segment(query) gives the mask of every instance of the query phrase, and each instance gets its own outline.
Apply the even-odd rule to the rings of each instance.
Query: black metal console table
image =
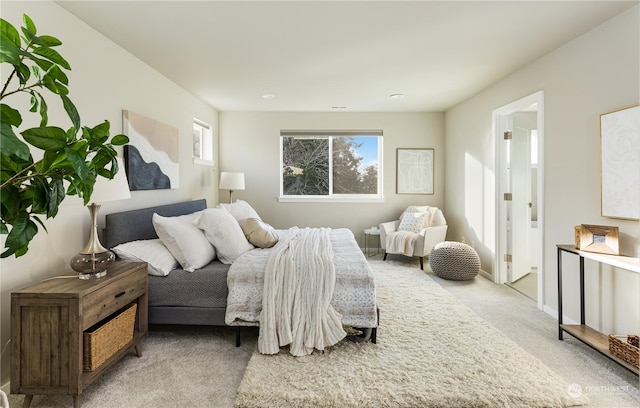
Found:
[[[634,366],[619,358],[614,355],[609,351],[608,340],[608,336],[593,329],[585,324],[585,302],[584,295],[585,291],[584,278],[584,260],[589,259],[598,262],[634,272],[640,274],[640,259],[632,257],[610,255],[593,253],[579,250],[573,245],[557,245],[558,300],[558,323],[559,327],[558,336],[559,340],[563,340],[563,332],[567,333],[638,375],[638,369]],[[580,290],[580,325],[571,325],[563,324],[562,279],[562,252],[572,253],[579,256],[580,268],[579,282]]]

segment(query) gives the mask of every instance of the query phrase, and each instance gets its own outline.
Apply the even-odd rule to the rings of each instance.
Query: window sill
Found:
[[[291,196],[282,196],[278,198],[278,202],[287,203],[304,203],[302,202],[311,203],[384,203],[384,197],[315,197],[307,197],[301,196],[297,197]]]

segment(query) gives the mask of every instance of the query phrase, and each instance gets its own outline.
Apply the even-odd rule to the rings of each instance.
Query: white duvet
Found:
[[[272,248],[251,250],[240,256],[230,267],[227,279],[229,290],[225,320],[227,325],[237,326],[262,325],[259,346],[268,354],[277,352],[280,345],[291,343],[290,351],[296,355],[304,355],[316,348],[321,349],[345,335],[332,323],[338,318],[341,324],[356,327],[377,327],[375,287],[371,269],[349,229],[315,229],[305,233],[309,239],[305,242],[298,228],[287,230],[278,230],[279,242]],[[319,296],[303,302],[310,305],[305,312],[296,306],[295,313],[292,308],[292,297],[305,293],[318,292]],[[261,324],[266,268],[268,296],[264,300],[269,305],[268,320]],[[311,313],[309,309],[316,308],[330,297],[330,301],[322,315]],[[317,246],[321,239],[324,230],[331,245]],[[303,280],[282,274],[285,270],[289,273],[306,276]],[[287,260],[283,257],[294,242],[292,256]],[[294,285],[301,282],[307,282],[302,290]],[[283,314],[290,317],[289,323],[283,323]],[[311,274],[313,270],[324,271],[328,274]],[[333,258],[333,265],[327,266],[324,261]],[[273,287],[278,282],[286,287]],[[280,266],[268,269],[267,264]],[[306,247],[307,253],[301,252],[301,247]],[[331,284],[335,272],[335,286]],[[293,345],[295,337],[299,341]],[[326,328],[321,331],[318,325]]]

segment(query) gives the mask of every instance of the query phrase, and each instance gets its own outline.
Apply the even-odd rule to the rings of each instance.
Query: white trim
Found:
[[[353,196],[337,196],[282,196],[278,197],[278,202],[323,202],[346,203],[385,203],[384,197],[372,196],[359,197]]]
[[[495,170],[495,197],[496,201],[495,212],[495,243],[496,253],[494,257],[494,273],[493,280],[497,283],[506,283],[506,270],[499,259],[501,254],[506,252],[506,237],[504,232],[506,228],[502,215],[506,211],[503,197],[505,181],[502,166],[504,159],[504,153],[502,147],[503,132],[507,130],[507,117],[513,113],[529,107],[533,104],[537,104],[538,158],[538,178],[537,183],[538,201],[538,241],[539,241],[537,258],[538,262],[537,301],[537,307],[542,310],[545,303],[544,280],[545,270],[544,244],[545,240],[544,204],[544,96],[545,91],[541,90],[494,110],[492,114],[492,122],[494,138]]]
[[[194,150],[193,140],[192,142],[192,158],[194,164],[204,165],[208,166],[215,167],[214,154],[214,136],[213,127],[205,122],[196,118],[193,118],[193,127],[198,126],[200,127],[202,132],[200,136],[200,157],[196,157]]]

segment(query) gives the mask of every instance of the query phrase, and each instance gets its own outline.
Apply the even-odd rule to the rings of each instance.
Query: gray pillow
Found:
[[[261,248],[269,248],[275,245],[278,241],[278,235],[275,229],[270,225],[265,223],[258,218],[247,218],[240,223],[240,225],[244,234],[250,243],[256,247]]]

